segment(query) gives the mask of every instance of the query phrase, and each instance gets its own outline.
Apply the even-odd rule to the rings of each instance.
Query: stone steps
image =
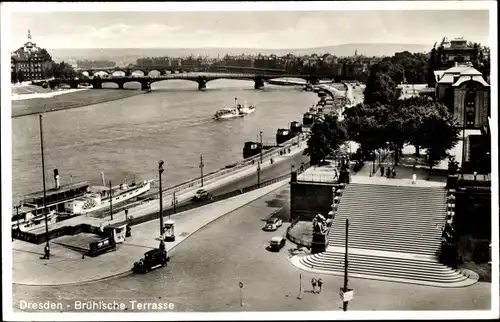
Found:
[[[460,272],[438,262],[438,257],[441,246],[441,234],[446,218],[446,192],[444,188],[361,184],[348,184],[343,192],[338,209],[329,234],[329,247],[325,252],[299,257],[291,261],[301,268],[328,274],[342,275],[344,271],[344,253],[338,249],[343,249],[345,241],[345,220],[349,218],[349,248],[354,249],[349,255],[349,275],[384,280],[439,286],[457,287],[471,284],[475,282]]]
[[[349,254],[349,259],[348,274],[351,275],[355,274],[369,278],[398,279],[405,280],[411,283],[420,283],[424,284],[433,283],[438,284],[435,286],[445,286],[444,284],[450,285],[465,282],[468,278],[459,272],[439,263],[435,263],[419,260],[395,258],[354,254]],[[318,271],[324,271],[333,272],[342,275],[344,271],[344,254],[339,252],[325,252],[319,254],[304,256],[298,261],[306,268]]]

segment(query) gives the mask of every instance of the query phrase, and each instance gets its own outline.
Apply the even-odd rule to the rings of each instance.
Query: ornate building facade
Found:
[[[50,67],[51,61],[51,57],[44,48],[37,47],[36,43],[32,41],[32,37],[30,32],[28,29],[27,41],[23,46],[11,53],[11,73],[15,74],[19,77],[22,73],[24,80],[37,80],[44,79],[46,70]]]
[[[444,71],[435,71],[436,83],[436,97],[438,101],[443,103],[447,106],[454,116],[459,126],[462,130],[461,140],[455,150],[456,159],[460,160],[464,168],[467,172],[490,173],[489,164],[490,152],[489,141],[486,137],[489,133],[488,129],[491,112],[490,93],[490,84],[487,83],[482,74],[470,65],[457,65]]]

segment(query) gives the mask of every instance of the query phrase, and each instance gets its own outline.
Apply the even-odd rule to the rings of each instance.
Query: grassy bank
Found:
[[[29,115],[74,108],[95,104],[121,99],[132,96],[138,95],[144,92],[137,90],[100,89],[99,89],[91,89],[87,90],[81,91],[45,98],[36,98],[24,100],[20,100],[12,101],[12,118]]]

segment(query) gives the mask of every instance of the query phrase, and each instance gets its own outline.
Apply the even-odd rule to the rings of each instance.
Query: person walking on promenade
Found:
[[[50,250],[48,246],[46,245],[44,248],[44,257],[43,255],[42,259],[49,259],[50,255]]]
[[[323,283],[321,278],[319,278],[317,282],[318,283],[318,287],[319,289],[318,294],[321,293]]]
[[[382,178],[384,175],[385,169],[383,165],[380,167],[380,171]]]
[[[395,178],[396,174],[396,172],[395,167],[392,167],[392,177]]]
[[[338,178],[338,171],[336,167],[334,169],[334,179],[333,177],[334,180]]]
[[[317,280],[314,278],[313,277],[311,281],[313,290],[313,291],[311,292],[316,293],[316,290]]]
[[[417,176],[415,173],[413,173],[412,178],[412,184],[416,184]]]

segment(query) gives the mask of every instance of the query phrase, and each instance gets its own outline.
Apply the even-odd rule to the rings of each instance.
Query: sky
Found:
[[[342,11],[328,10],[326,11],[288,11],[192,12],[149,12],[126,11],[74,12],[14,12],[11,16],[11,39],[13,49],[25,42],[30,28],[33,39],[39,46],[50,49],[55,48],[192,48],[209,47],[232,48],[292,48],[308,48],[353,43],[371,43],[432,44],[446,36],[450,38],[461,37],[488,45],[490,13],[486,10],[450,10]]]

